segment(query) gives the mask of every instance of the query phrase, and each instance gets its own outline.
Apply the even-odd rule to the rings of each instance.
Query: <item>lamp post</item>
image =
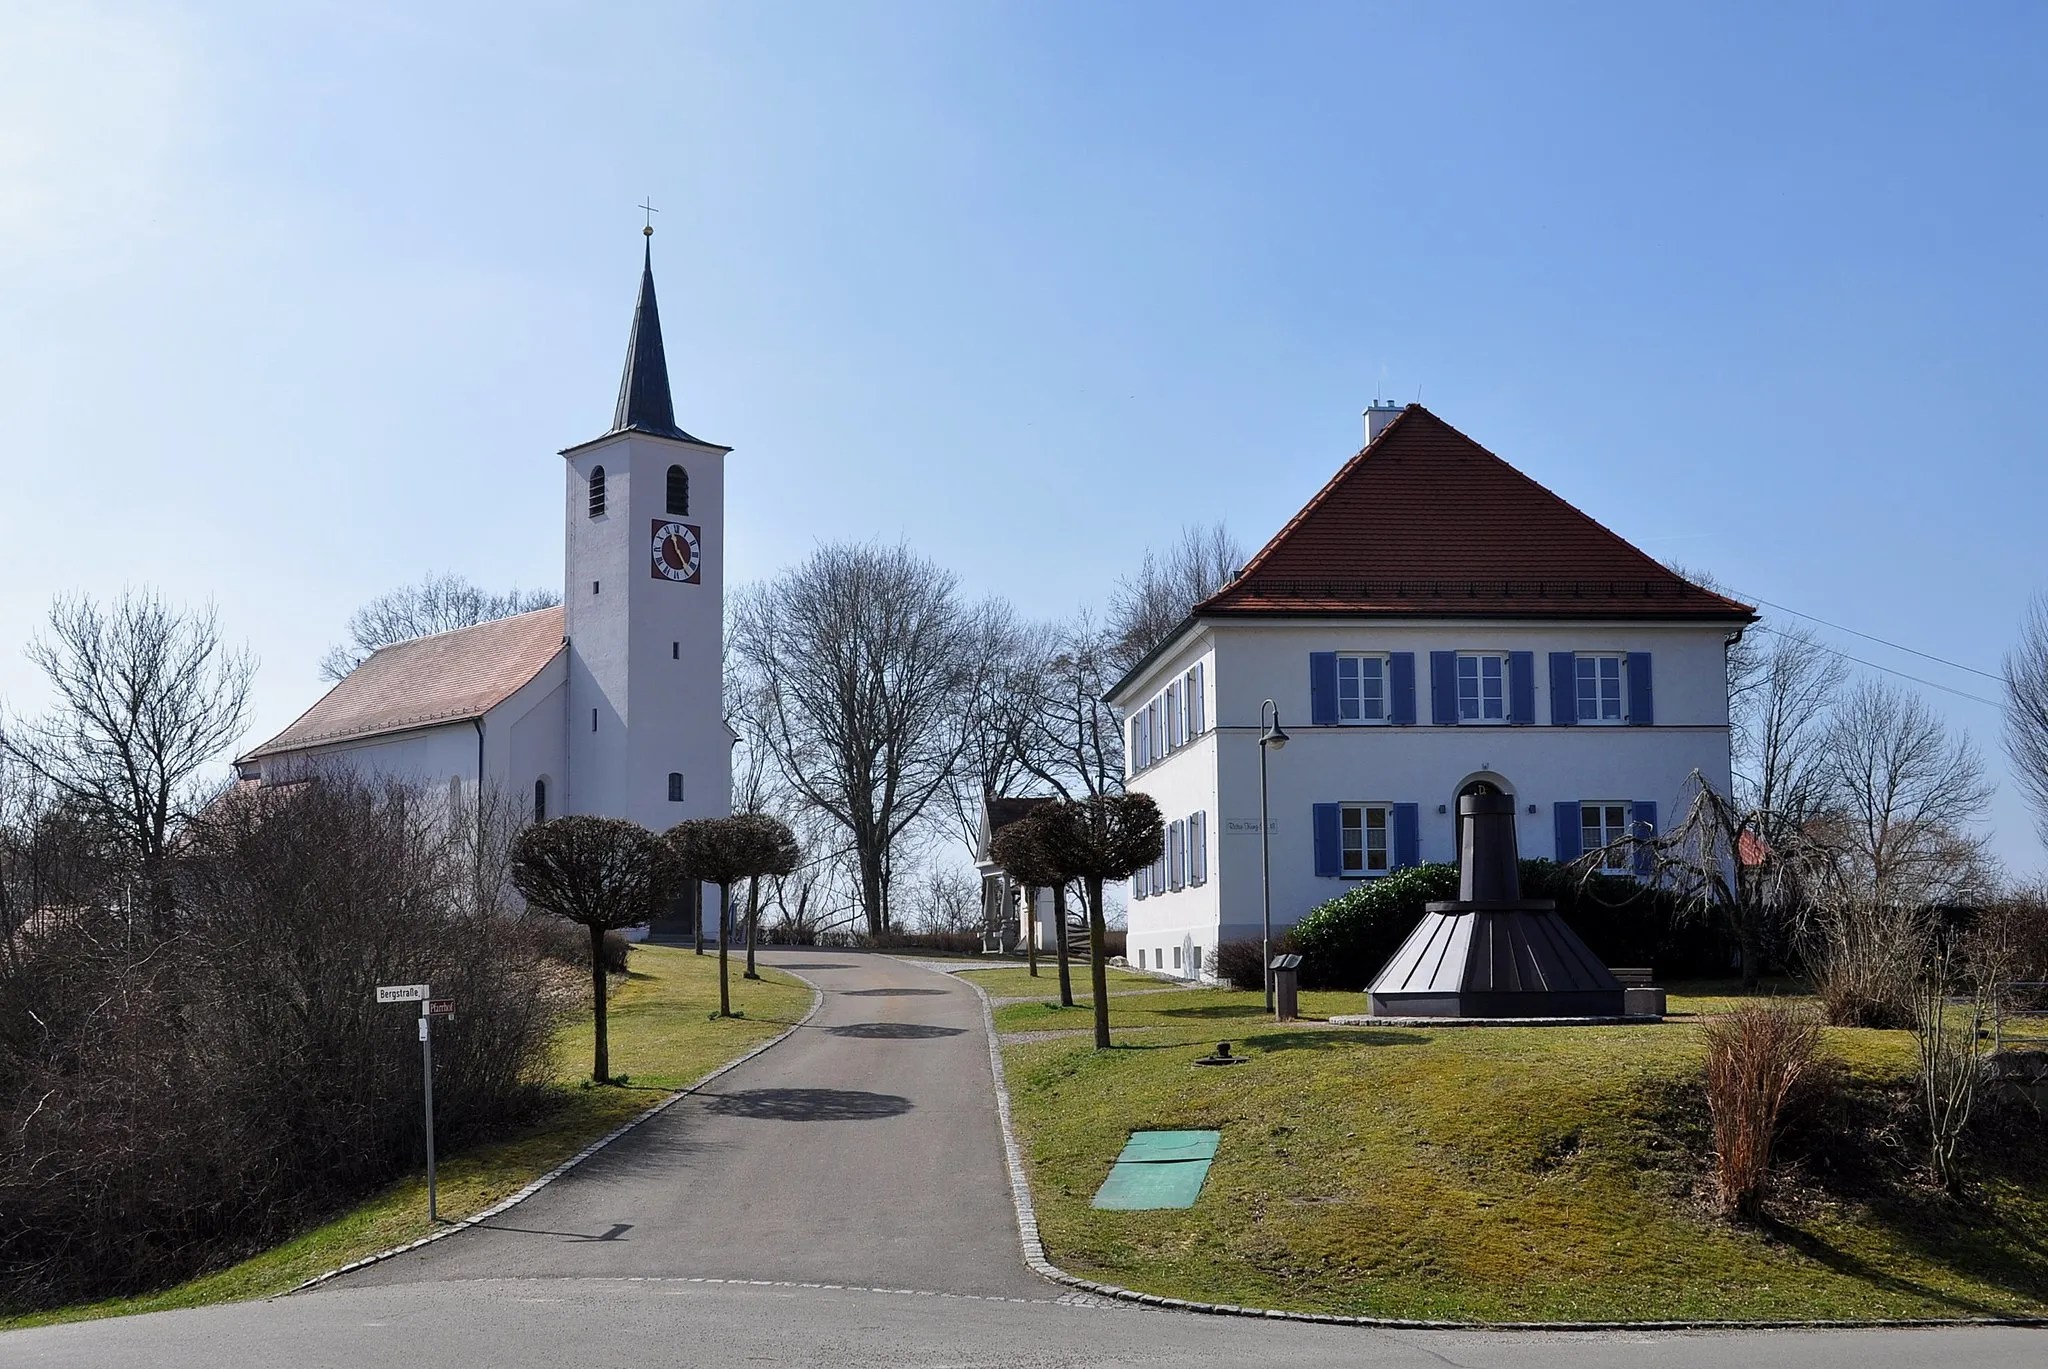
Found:
[[[1288,739],[1279,722],[1277,706],[1272,699],[1262,701],[1260,713],[1259,765],[1261,812],[1262,910],[1261,966],[1266,1013],[1274,1012],[1274,987],[1271,966],[1271,928],[1269,835],[1267,769],[1267,751],[1283,749]]]

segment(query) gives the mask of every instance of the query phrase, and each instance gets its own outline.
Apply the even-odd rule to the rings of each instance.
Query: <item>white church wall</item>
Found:
[[[385,778],[429,789],[447,791],[451,780],[460,782],[473,799],[479,760],[477,733],[471,722],[464,722],[409,730],[326,748],[309,749],[263,758],[256,763],[263,784],[286,782],[316,773],[347,771],[365,779]]]

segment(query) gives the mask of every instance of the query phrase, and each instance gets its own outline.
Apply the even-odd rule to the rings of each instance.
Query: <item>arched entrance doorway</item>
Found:
[[[1503,776],[1491,770],[1476,772],[1464,778],[1457,786],[1450,807],[1453,818],[1453,862],[1458,861],[1464,848],[1464,820],[1459,814],[1458,800],[1470,794],[1491,792],[1505,795],[1511,799],[1515,796],[1514,786]]]

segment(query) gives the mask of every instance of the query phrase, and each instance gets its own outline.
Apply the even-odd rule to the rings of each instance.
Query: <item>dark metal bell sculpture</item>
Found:
[[[1461,835],[1459,899],[1428,904],[1425,916],[1368,988],[1374,1015],[1482,1018],[1551,1017],[1620,1017],[1623,1011],[1624,988],[1557,914],[1553,901],[1520,898],[1514,798],[1484,786],[1458,799]]]

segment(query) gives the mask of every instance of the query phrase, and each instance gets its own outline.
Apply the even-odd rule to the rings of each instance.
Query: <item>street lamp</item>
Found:
[[[1271,968],[1271,925],[1269,835],[1267,772],[1267,751],[1282,749],[1289,739],[1279,724],[1277,705],[1272,699],[1262,701],[1260,713],[1259,764],[1261,811],[1262,915],[1261,965],[1266,1013],[1274,1012],[1274,987]]]

